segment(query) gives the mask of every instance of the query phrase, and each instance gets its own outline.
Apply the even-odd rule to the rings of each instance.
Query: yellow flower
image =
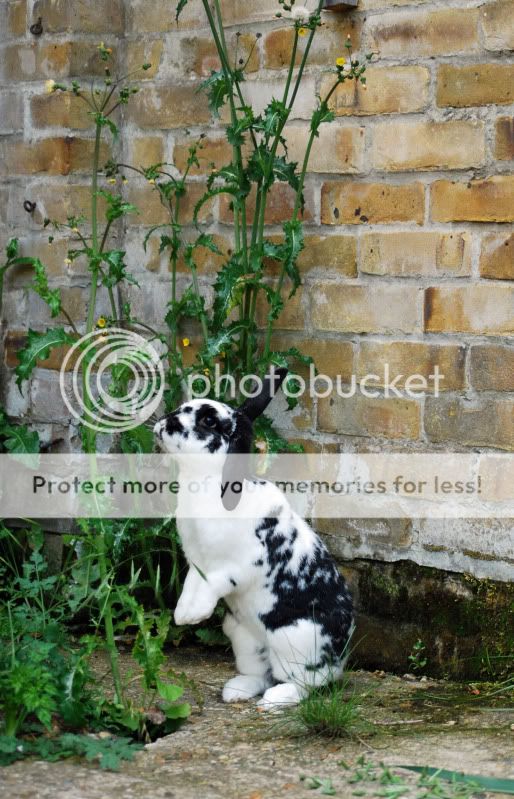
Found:
[[[154,185],[155,183],[155,179],[151,178],[148,181],[148,183]]]
[[[116,184],[116,178],[110,178],[109,180],[108,178],[108,183],[114,185],[112,184]]]
[[[346,64],[346,60],[344,57],[340,57],[336,59],[336,65],[340,67],[342,67]]]
[[[186,347],[190,346],[190,339],[188,338],[183,338],[182,341],[183,346]]]
[[[298,35],[301,37],[305,37],[308,33],[308,29],[303,27],[298,29]]]
[[[72,227],[71,230],[71,232],[75,233],[79,233],[79,231],[78,227]]]
[[[97,321],[96,326],[100,328],[105,328],[107,324],[107,322],[105,318],[104,317],[100,317]]]
[[[68,265],[72,264],[72,260],[69,258],[65,258],[64,261],[65,264]]]
[[[51,79],[52,80],[47,80],[45,83],[45,92],[49,94],[54,92],[55,90],[56,83],[55,81]]]
[[[105,49],[105,45],[103,41],[101,41],[99,45],[98,44],[97,49],[101,50]]]
[[[210,370],[208,369],[204,369],[203,372],[206,376],[209,376],[210,372]]]

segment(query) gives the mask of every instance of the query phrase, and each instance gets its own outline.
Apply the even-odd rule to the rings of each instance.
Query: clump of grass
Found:
[[[348,679],[341,681],[335,681],[323,686],[311,689],[308,695],[296,706],[289,713],[291,719],[302,731],[333,738],[346,736],[351,734],[359,719],[360,715],[357,696],[348,690]]]

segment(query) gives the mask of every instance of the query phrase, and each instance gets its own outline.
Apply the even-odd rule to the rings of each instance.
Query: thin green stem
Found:
[[[203,0],[204,7],[220,58],[224,75],[230,90],[228,94],[232,126],[236,125],[238,120],[233,93],[233,87],[239,88],[228,60],[221,12],[219,0],[215,0],[215,6],[220,32],[218,33],[214,17],[209,6],[208,0]],[[247,235],[247,224],[246,201],[243,197],[235,206],[235,219],[240,212],[241,218],[241,223],[240,241],[235,240],[236,252],[242,250],[245,267],[248,268]],[[241,150],[241,146],[236,144],[233,148],[233,158],[238,170],[240,179],[242,182],[244,170]],[[235,235],[239,235],[239,221],[235,226]],[[244,101],[241,94],[241,101]]]
[[[207,343],[209,336],[207,320],[204,310],[200,311],[200,321],[205,344]],[[191,265],[190,267],[192,278],[194,290],[198,297],[200,297],[200,291],[197,274],[196,266]]]
[[[115,640],[110,586],[105,601],[102,614],[106,639],[106,648],[108,653],[113,681],[116,701],[119,704],[124,704],[124,697],[122,685],[121,674],[119,666],[119,656]],[[107,561],[105,547],[105,532],[102,524],[102,532],[97,538],[96,547],[101,581],[104,585],[108,586],[108,578]]]

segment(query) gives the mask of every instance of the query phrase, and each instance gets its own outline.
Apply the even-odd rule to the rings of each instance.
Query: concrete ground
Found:
[[[224,705],[219,698],[222,685],[233,673],[232,657],[217,650],[185,649],[171,653],[169,666],[193,679],[205,698],[203,709],[194,705],[191,717],[178,732],[149,745],[116,773],[101,771],[96,765],[70,760],[53,763],[35,761],[18,762],[0,771],[0,795],[5,799],[214,799],[268,799],[313,797],[317,795],[384,797],[391,799],[472,796],[444,782],[430,789],[419,785],[418,775],[394,769],[392,778],[385,766],[409,764],[459,770],[479,775],[514,778],[514,695],[500,695],[496,697],[473,693],[468,687],[439,681],[408,679],[382,673],[352,672],[348,691],[356,696],[360,709],[360,720],[347,738],[329,739],[302,732],[285,713],[263,714],[256,711],[255,702]]]

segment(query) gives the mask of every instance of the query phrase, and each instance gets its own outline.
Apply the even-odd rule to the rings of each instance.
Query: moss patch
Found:
[[[355,638],[358,663],[370,667],[410,671],[409,655],[415,642],[419,639],[425,644],[428,660],[426,670],[428,674],[462,678],[498,679],[514,672],[514,585],[486,580],[416,565],[410,561],[387,563],[360,560],[345,563],[343,569],[352,586],[359,615],[359,621]]]

